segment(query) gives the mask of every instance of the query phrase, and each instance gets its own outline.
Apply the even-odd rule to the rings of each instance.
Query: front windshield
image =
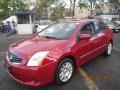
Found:
[[[46,28],[42,31],[39,33],[38,32],[38,36],[43,37],[49,38],[60,39],[68,39],[73,32],[74,32],[76,27],[77,27],[79,23],[73,22],[65,22],[63,23],[59,23],[51,25],[50,26]]]

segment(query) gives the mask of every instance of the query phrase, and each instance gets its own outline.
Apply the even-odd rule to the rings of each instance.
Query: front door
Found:
[[[89,60],[91,60],[94,56],[95,58],[96,54],[94,54],[94,52],[97,48],[98,41],[96,36],[94,34],[94,25],[92,22],[87,24],[80,30],[80,35],[83,34],[87,34],[91,35],[91,38],[89,39],[84,40],[80,40],[78,41],[78,45],[79,59],[80,59],[79,62],[80,64],[84,63]]]

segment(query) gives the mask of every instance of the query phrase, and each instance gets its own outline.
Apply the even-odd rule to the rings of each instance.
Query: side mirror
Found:
[[[80,34],[79,39],[80,40],[84,40],[92,38],[91,37],[91,35],[87,34]]]

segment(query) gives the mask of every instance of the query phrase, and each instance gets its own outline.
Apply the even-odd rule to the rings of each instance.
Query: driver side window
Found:
[[[87,24],[81,29],[80,34],[86,34],[93,35],[94,33],[94,28],[92,23],[89,23]]]

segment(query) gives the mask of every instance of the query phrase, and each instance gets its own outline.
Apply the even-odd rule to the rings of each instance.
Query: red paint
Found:
[[[8,51],[22,58],[23,59],[21,64],[17,65],[18,64],[13,64],[9,62],[8,63],[7,57],[3,62],[11,67],[11,71],[9,73],[12,78],[21,83],[26,85],[35,86],[42,86],[53,82],[54,80],[54,76],[56,68],[59,63],[63,58],[68,57],[73,57],[75,60],[76,68],[78,69],[80,65],[90,60],[105,51],[110,40],[112,40],[112,30],[111,30],[107,28],[106,29],[105,31],[90,37],[91,36],[84,34],[80,36],[83,38],[87,38],[84,40],[80,40],[78,41],[76,37],[79,31],[83,26],[85,24],[88,22],[91,22],[95,20],[69,20],[64,22],[80,22],[80,24],[76,29],[74,33],[73,32],[69,39],[65,40],[57,40],[48,38],[44,38],[36,36],[23,41],[17,42],[13,44],[9,47]],[[28,61],[29,61],[30,57],[38,51],[49,51],[48,55],[45,58],[41,66],[35,67],[28,67],[26,66]]]

